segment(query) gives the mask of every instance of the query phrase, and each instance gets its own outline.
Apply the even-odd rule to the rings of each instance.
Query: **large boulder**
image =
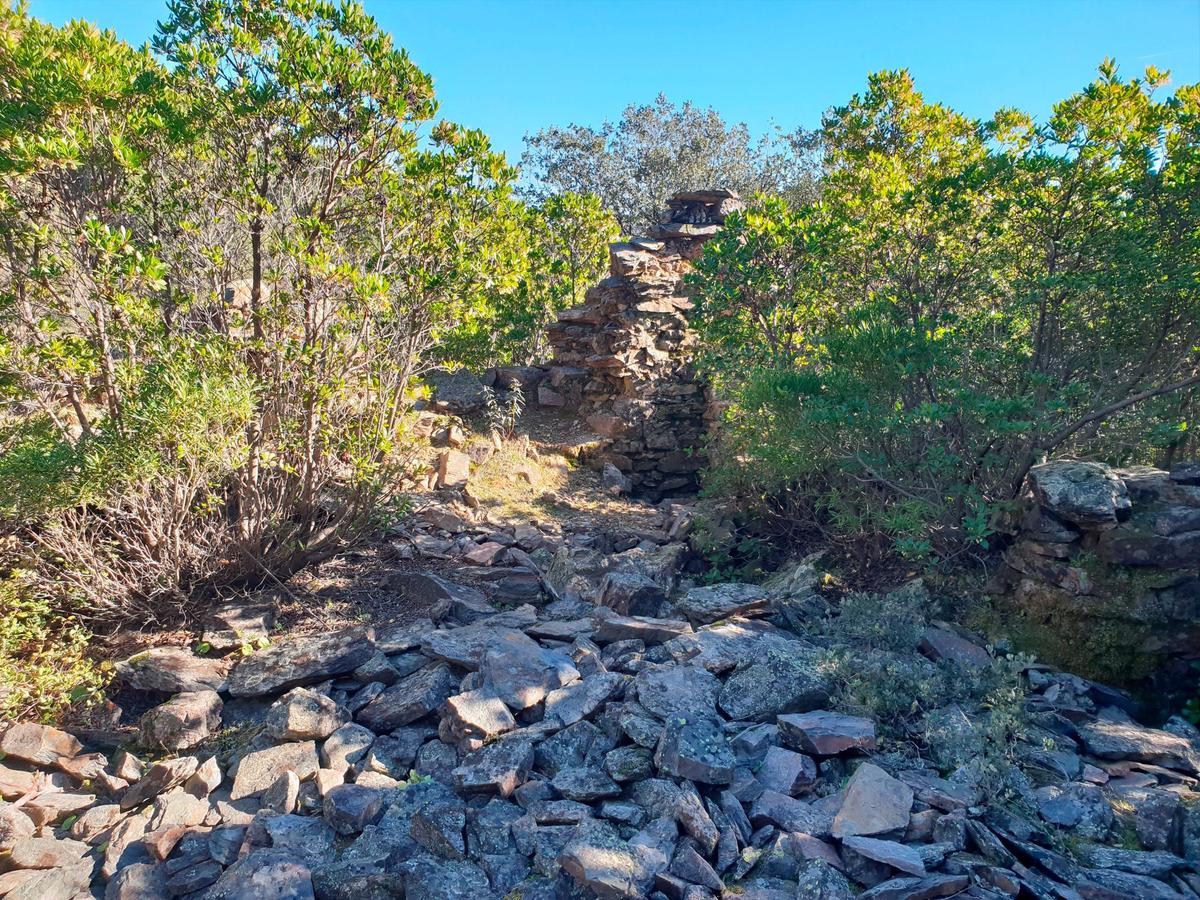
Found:
[[[1131,506],[1126,485],[1110,467],[1102,463],[1076,460],[1060,459],[1034,466],[1029,472],[1029,483],[1039,503],[1060,519],[1095,530],[1115,527]]]

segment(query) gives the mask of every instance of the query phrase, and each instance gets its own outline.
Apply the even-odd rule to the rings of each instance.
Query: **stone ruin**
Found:
[[[631,492],[651,499],[695,490],[704,460],[703,442],[708,397],[690,362],[695,339],[687,324],[693,306],[683,281],[705,242],[718,232],[728,214],[744,206],[736,194],[728,189],[679,192],[668,201],[668,218],[649,235],[611,245],[610,276],[588,291],[583,304],[562,312],[547,333],[554,356],[549,376],[538,393],[541,404],[573,407],[605,441],[600,457],[622,473]]]
[[[1092,677],[1128,683],[1158,672],[1160,677],[1186,676],[1189,662],[1200,658],[1200,463],[1178,466],[1169,472],[1149,467],[1115,469],[1098,462],[1058,459],[1033,467],[1023,505],[1006,528],[1012,539],[992,587],[1023,640],[1042,659]],[[1167,661],[1176,671],[1158,669]]]

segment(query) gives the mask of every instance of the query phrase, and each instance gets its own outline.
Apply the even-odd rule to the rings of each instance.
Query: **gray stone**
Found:
[[[779,715],[777,721],[780,731],[780,737],[785,744],[806,753],[819,756],[832,756],[851,750],[872,750],[876,748],[875,730],[874,723],[868,719],[825,711],[813,711],[804,713]]]
[[[1073,829],[1080,837],[1102,840],[1106,837],[1113,823],[1113,813],[1100,788],[1092,784],[1073,783],[1063,786],[1053,785],[1038,789],[1038,812],[1045,821],[1063,828]]]
[[[329,735],[321,747],[320,756],[323,767],[344,773],[364,759],[372,747],[376,739],[375,734],[365,727],[354,723],[348,723],[338,728]]]
[[[272,603],[235,600],[224,604],[207,617],[202,640],[214,650],[221,652],[256,646],[268,641],[276,619],[275,610]]]
[[[770,720],[780,713],[805,712],[820,708],[828,702],[834,684],[825,672],[822,652],[795,641],[769,643],[764,652],[742,663],[726,681],[719,695],[720,708],[732,718],[740,720]]]
[[[307,688],[294,688],[273,704],[266,716],[265,732],[277,741],[324,740],[338,729],[349,722],[349,713],[326,695]]]
[[[935,875],[923,878],[915,877],[902,877],[888,880],[873,887],[859,895],[859,900],[936,900],[936,898],[950,897],[960,893],[968,887],[970,880],[967,875],[946,874],[948,875]]]
[[[704,784],[728,784],[732,781],[735,762],[722,728],[711,719],[703,717],[692,720],[681,718],[669,718],[654,757],[655,764],[662,773]]]
[[[612,610],[622,616],[658,616],[662,605],[666,598],[666,592],[657,582],[641,574],[622,572],[609,572],[603,578],[597,592],[597,604]]]
[[[262,795],[262,804],[264,808],[283,815],[294,812],[299,798],[300,782],[295,772],[289,770],[281,774]]]
[[[545,719],[570,725],[592,716],[598,708],[624,687],[628,679],[623,674],[605,672],[590,676],[567,686],[551,692],[545,697]]]
[[[533,763],[534,751],[530,741],[516,736],[508,738],[502,738],[468,755],[451,774],[457,789],[467,794],[495,792],[504,797],[510,796],[525,780]]]
[[[432,395],[431,402],[434,409],[440,412],[447,412],[457,416],[469,415],[482,411],[486,393],[484,384],[475,374],[464,368],[454,370],[440,369],[428,372],[423,377],[424,382],[431,388]]]
[[[600,644],[633,639],[642,640],[648,645],[659,644],[692,632],[691,626],[683,621],[646,617],[624,616],[609,613],[598,620],[592,639]]]
[[[214,861],[205,861],[187,867],[171,875],[166,882],[166,889],[169,896],[176,897],[192,894],[201,890],[215,883],[220,877],[222,873],[222,866]]]
[[[564,769],[557,773],[552,780],[553,788],[565,798],[582,802],[589,802],[619,796],[622,790],[603,769],[592,767],[574,767]]]
[[[491,614],[495,611],[482,592],[474,588],[456,583],[427,572],[423,573],[398,573],[388,578],[387,587],[400,594],[414,605],[433,609],[433,617],[439,620],[446,619],[463,624],[470,624]],[[414,626],[404,626],[412,634],[419,634],[421,640],[433,631],[428,620],[422,620]],[[381,645],[385,653],[391,654],[401,652],[395,645],[395,640]],[[409,649],[419,645],[419,641],[404,648]],[[403,633],[396,629],[392,635]]]
[[[359,833],[376,818],[382,808],[383,794],[379,790],[358,784],[342,784],[334,787],[327,792],[323,802],[323,811],[325,820],[338,834],[350,835]]]
[[[418,811],[412,818],[411,836],[423,847],[436,855],[445,859],[456,860],[465,860],[467,851],[464,833],[466,818],[464,807],[460,804],[431,804]]]
[[[604,765],[605,769],[614,780],[621,783],[641,780],[653,776],[653,754],[649,749],[633,746],[614,749],[606,754]]]
[[[541,648],[535,641],[519,631],[505,631],[484,648],[480,670],[484,683],[511,709],[518,712],[535,706],[543,701],[549,693],[579,680],[580,675],[570,658],[561,653]]]
[[[1099,758],[1112,760],[1129,759],[1161,765],[1195,774],[1200,773],[1200,759],[1188,740],[1170,732],[1142,727],[1131,722],[1099,719],[1077,724],[1077,734],[1087,752]]]
[[[859,836],[850,836],[843,839],[843,849],[911,875],[924,876],[926,871],[921,855],[912,847],[897,842]]]
[[[226,679],[230,663],[226,660],[198,657],[185,647],[163,646],[148,649],[115,664],[114,671],[118,681],[135,690],[172,694],[181,692],[222,691],[226,689]]]
[[[732,582],[690,589],[675,604],[675,609],[686,617],[694,626],[707,625],[719,620],[763,610],[767,606],[768,598],[766,591],[758,585]]]
[[[360,767],[361,770],[375,772],[400,779],[405,778],[415,764],[420,750],[430,735],[430,730],[422,726],[413,726],[398,729],[389,735],[381,736],[377,738]],[[452,755],[454,749],[447,747]]]
[[[516,722],[505,703],[494,692],[490,686],[449,697],[446,702],[443,721],[454,740],[472,739],[487,740],[516,728]]]
[[[401,726],[410,724],[438,709],[458,689],[458,682],[447,666],[439,664],[429,666],[410,675],[388,688],[372,701],[358,711],[356,718],[359,723],[377,732],[389,732]]]
[[[717,719],[716,703],[722,687],[721,682],[706,670],[692,666],[672,666],[642,670],[634,679],[639,702],[647,710],[659,718],[665,720],[682,717],[690,719],[699,718]]]
[[[311,741],[277,745],[248,753],[239,761],[230,793],[231,800],[236,800],[260,794],[272,785],[280,775],[287,771],[293,771],[300,780],[305,780],[314,774],[320,766],[315,744]]]
[[[914,795],[910,787],[871,763],[862,763],[855,772],[846,788],[842,806],[834,820],[832,832],[835,837],[843,838],[858,835],[874,835],[902,831],[908,827]]]
[[[666,868],[668,860],[653,849],[625,842],[611,824],[598,820],[594,820],[576,828],[557,859],[558,865],[580,885],[601,898],[638,898],[646,895],[656,873]]]
[[[806,859],[799,863],[799,870],[797,874],[797,898],[814,898],[814,900],[853,900],[855,894],[845,876],[834,866],[822,859]]]
[[[763,757],[761,765],[756,773],[756,778],[766,789],[790,796],[795,796],[811,789],[817,778],[817,768],[813,758],[776,746],[770,746]]]
[[[1126,486],[1111,468],[1101,463],[1063,459],[1055,460],[1032,467],[1029,473],[1029,483],[1039,503],[1061,519],[1092,529],[1115,528],[1119,517],[1131,507]]]
[[[109,880],[105,888],[104,900],[163,900],[167,897],[166,888],[166,873],[163,866],[149,863],[137,863],[125,867]]]
[[[294,687],[313,683],[353,671],[372,657],[376,651],[372,642],[373,630],[366,628],[351,628],[331,634],[304,635],[292,638],[243,658],[235,665],[229,677],[229,692],[236,697],[266,696]]]
[[[483,622],[466,626],[434,631],[427,634],[421,644],[421,650],[428,656],[445,661],[457,667],[471,671],[479,671],[486,650],[491,644],[504,640],[523,642],[535,649],[538,645],[521,632],[512,628],[492,626]]]
[[[435,898],[439,900],[479,900],[493,896],[487,875],[480,867],[469,861],[455,861],[431,858],[417,859],[407,870],[404,877],[404,896],[412,898]]]
[[[255,850],[228,868],[217,882],[209,888],[204,900],[314,900],[311,871],[307,862],[288,851],[271,848]]]

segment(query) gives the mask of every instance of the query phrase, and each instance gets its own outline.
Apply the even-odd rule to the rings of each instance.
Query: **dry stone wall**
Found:
[[[549,376],[538,391],[541,404],[575,407],[605,442],[603,458],[620,471],[633,492],[654,498],[695,488],[702,463],[707,395],[690,362],[695,338],[688,326],[688,313],[694,308],[682,281],[707,240],[716,234],[729,213],[743,206],[737,195],[727,189],[678,193],[669,201],[667,220],[650,235],[611,245],[609,276],[589,291],[583,304],[563,312],[547,332],[554,356]]]
[[[1140,680],[1168,661],[1184,666],[1200,656],[1200,464],[1181,465],[1170,472],[1147,467],[1116,469],[1095,461],[1055,460],[1032,468],[1024,505],[1012,527],[1013,541],[1005,554],[1005,566],[994,585],[1002,601],[1041,658],[1090,675],[1122,681]]]

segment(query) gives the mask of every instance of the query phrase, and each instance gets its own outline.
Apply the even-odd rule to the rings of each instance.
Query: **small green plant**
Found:
[[[519,383],[513,383],[508,389],[502,402],[497,391],[490,387],[485,386],[483,395],[484,405],[484,415],[488,430],[506,440],[512,437],[525,407],[525,396]]]
[[[36,719],[45,722],[56,721],[73,707],[85,707],[99,700],[110,673],[108,665],[98,665],[89,655],[90,633],[72,616],[61,615],[34,590],[34,578],[17,570],[0,581],[0,721]]]
[[[427,775],[417,773],[416,770],[410,769],[408,777],[400,781],[399,788],[406,789],[413,786],[432,783],[432,778]]]

